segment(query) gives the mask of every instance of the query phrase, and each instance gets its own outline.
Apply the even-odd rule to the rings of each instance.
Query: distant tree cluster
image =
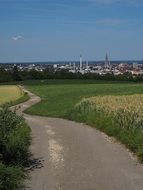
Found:
[[[99,80],[118,81],[132,81],[136,82],[143,81],[143,75],[132,75],[131,73],[127,73],[129,72],[119,75],[115,76],[112,72],[110,75],[110,73],[103,75],[92,73],[81,74],[80,72],[74,73],[70,72],[67,70],[62,70],[54,71],[54,69],[50,68],[43,71],[37,71],[33,69],[34,70],[26,71],[19,71],[17,67],[18,66],[14,66],[13,70],[9,71],[7,71],[3,68],[1,66],[0,71],[0,80],[1,84],[3,82],[21,81],[28,80],[32,80],[55,79],[86,79]]]

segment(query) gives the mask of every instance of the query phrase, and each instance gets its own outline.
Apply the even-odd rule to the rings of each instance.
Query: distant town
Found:
[[[79,73],[84,74],[89,73],[93,73],[101,75],[109,74],[120,75],[127,73],[130,73],[134,75],[142,75],[143,73],[143,61],[110,61],[107,54],[106,53],[105,60],[106,61],[87,61],[83,60],[82,55],[80,55],[79,61],[63,62],[49,62],[25,63],[0,63],[0,67],[4,68],[7,71],[11,71],[15,65],[18,69],[20,71],[30,71],[32,70],[41,71],[41,72],[47,69],[52,69],[56,72],[57,71],[65,70],[72,73]]]

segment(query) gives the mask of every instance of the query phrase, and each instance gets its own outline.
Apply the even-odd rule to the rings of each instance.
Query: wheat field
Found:
[[[5,103],[14,101],[23,96],[23,94],[19,87],[15,85],[4,85],[0,86],[0,105],[1,105]]]
[[[98,96],[85,99],[81,102],[79,103],[82,104],[84,102],[88,102],[86,103],[90,105],[90,107],[94,107],[102,109],[106,112],[108,113],[115,112],[121,109],[125,111],[133,111],[139,113],[142,117],[143,109],[143,94],[135,94],[133,95],[112,96],[101,96],[103,97]]]

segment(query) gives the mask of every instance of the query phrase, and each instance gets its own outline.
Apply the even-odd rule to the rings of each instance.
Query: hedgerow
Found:
[[[28,162],[30,156],[29,147],[31,139],[30,136],[30,128],[27,126],[22,117],[18,116],[14,113],[9,110],[8,106],[4,106],[0,108],[0,189],[3,190],[18,190],[23,189],[25,188],[24,184],[24,180],[26,177],[26,173],[24,170],[24,168]]]

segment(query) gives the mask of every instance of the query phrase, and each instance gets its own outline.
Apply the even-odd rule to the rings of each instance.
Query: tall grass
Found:
[[[139,160],[143,162],[143,95],[127,95],[123,96],[111,96],[95,97],[84,99],[73,108],[69,113],[69,118],[75,120],[84,122],[93,126],[97,128],[111,136],[115,137],[123,143],[138,156]]]

